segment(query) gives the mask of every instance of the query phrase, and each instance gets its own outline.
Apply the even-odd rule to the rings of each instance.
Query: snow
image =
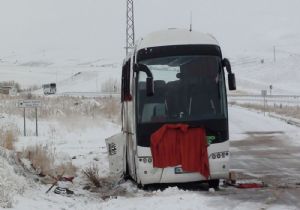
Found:
[[[44,192],[50,187],[33,181],[32,177],[26,177],[13,159],[11,153],[0,151],[0,208],[11,206],[15,209],[134,209],[231,209],[235,210],[262,209],[274,210],[285,209],[300,209],[295,203],[276,202],[278,192],[274,189],[252,190],[240,190],[225,188],[214,192],[185,190],[174,187],[152,192],[140,190],[130,182],[121,183],[120,188],[126,190],[123,195],[113,195],[104,200],[99,193],[93,193],[82,189],[85,183],[81,170],[92,164],[100,165],[100,173],[106,180],[109,176],[105,138],[120,131],[120,126],[105,118],[93,119],[87,117],[69,118],[62,116],[60,118],[39,120],[39,136],[35,137],[35,121],[27,119],[27,137],[22,137],[23,121],[21,116],[4,114],[1,106],[0,115],[0,126],[4,128],[16,127],[19,133],[16,149],[21,150],[27,146],[39,144],[45,146],[55,151],[57,163],[71,161],[78,169],[72,188],[75,192],[75,196],[69,197]],[[1,22],[3,35],[0,62],[1,81],[15,80],[25,88],[35,85],[40,86],[45,83],[56,82],[59,95],[65,92],[100,92],[104,83],[111,79],[120,80],[122,58],[119,56],[124,54],[123,43],[119,36],[124,30],[118,24],[123,21],[123,8],[115,5],[117,3],[97,3],[97,8],[90,0],[82,13],[82,3],[76,1],[74,10],[69,10],[70,1],[60,2],[61,8],[49,1],[41,3],[31,0],[18,6],[10,2],[0,8]],[[260,94],[262,89],[268,90],[269,85],[273,85],[273,94],[299,94],[300,90],[300,60],[299,1],[295,0],[288,1],[270,0],[262,1],[216,0],[214,4],[203,1],[190,1],[190,5],[184,1],[174,0],[154,1],[136,1],[138,36],[163,28],[173,27],[188,28],[188,21],[177,18],[185,12],[190,13],[191,9],[195,9],[193,27],[195,31],[211,32],[221,44],[223,54],[231,59],[233,71],[236,75],[238,91]],[[230,139],[232,143],[242,141],[246,142],[251,137],[260,135],[282,137],[293,147],[297,148],[300,144],[300,129],[277,119],[255,112],[233,106],[229,108],[230,128]],[[250,167],[255,157],[247,155],[240,155],[245,167]],[[151,37],[143,46],[154,46],[164,40]],[[214,38],[192,38],[194,42],[216,43]],[[255,151],[276,151],[277,147],[265,145]],[[111,29],[105,28],[94,20],[101,20],[104,26],[110,20]],[[169,44],[178,43],[178,36],[175,40],[167,40]],[[293,195],[289,190],[288,197],[298,196],[298,191]],[[273,46],[276,50],[276,62],[273,58]],[[113,20],[107,17],[104,13],[112,13]],[[299,158],[299,154],[293,154],[294,162]],[[182,35],[195,34],[181,30]],[[231,152],[238,152],[238,148],[232,147]],[[170,8],[170,3],[174,7],[168,10],[168,17],[165,8]],[[173,30],[165,31],[168,36]],[[40,89],[35,94],[43,94]],[[19,16],[12,12],[18,11]],[[31,7],[33,2],[36,7]],[[91,99],[91,103],[97,103]],[[250,152],[254,148],[248,148]]]
[[[278,133],[282,133],[286,135],[291,142],[291,144],[300,145],[300,132],[298,127],[290,125],[283,121],[278,120],[274,118],[266,116],[261,112],[256,112],[237,107],[229,107],[230,121],[229,125],[230,131],[230,140],[233,141],[243,139],[247,137],[249,133],[258,133],[263,132],[267,134]]]
[[[154,32],[142,38],[141,39],[137,47],[137,50],[143,49],[145,48],[161,46],[178,45],[198,45],[196,44],[203,45],[219,45],[216,39],[212,36],[211,35],[198,32],[194,31],[190,31],[186,29],[170,29],[166,30]]]
[[[251,54],[242,54],[238,57],[232,59],[232,71],[236,74],[237,86],[237,90],[257,94],[261,94],[261,90],[269,90],[269,86],[273,85],[272,94],[294,95],[298,95],[300,91],[300,87],[298,83],[300,79],[299,64],[300,66],[300,55],[289,52],[280,51],[280,49],[277,49],[277,55],[276,62],[274,62],[271,52],[267,53],[258,53],[254,56]],[[261,63],[261,60],[264,60],[264,63]]]
[[[297,209],[292,206],[285,206],[280,204],[272,205],[268,205],[262,202],[254,202],[250,199],[236,200],[232,197],[236,193],[230,189],[224,189],[220,192],[194,191],[180,189],[176,187],[170,187],[165,190],[159,190],[151,192],[140,190],[133,184],[129,182],[120,185],[121,188],[125,189],[126,194],[118,196],[113,196],[108,199],[104,200],[96,193],[92,193],[82,189],[84,182],[82,175],[78,172],[71,189],[75,190],[75,195],[71,197],[57,195],[52,192],[44,194],[50,185],[29,185],[23,176],[15,175],[11,166],[5,163],[5,171],[0,171],[0,176],[8,177],[10,181],[6,182],[6,186],[10,186],[13,182],[17,188],[14,194],[18,194],[10,198],[12,202],[13,209],[81,209],[87,208],[92,209],[164,209],[168,208],[176,210],[177,209],[257,209],[261,208],[274,209]],[[101,121],[85,118],[80,121],[74,119],[64,120],[55,119],[49,120],[41,120],[39,125],[40,133],[39,137],[34,137],[35,121],[28,120],[28,132],[32,135],[25,137],[20,136],[16,145],[17,149],[23,149],[25,146],[38,144],[49,145],[54,148],[58,161],[70,161],[79,168],[83,169],[91,164],[95,163],[101,166],[100,173],[104,178],[109,176],[105,138],[112,135],[120,130],[120,126],[105,120]],[[299,138],[300,132],[298,128],[287,124],[284,122],[265,116],[261,113],[257,113],[236,107],[230,107],[229,111],[230,119],[230,129],[232,141],[244,139],[252,132],[284,132],[288,139],[292,141],[291,145],[299,145]],[[17,125],[22,131],[22,117],[2,115],[1,124],[5,122]],[[72,156],[76,156],[76,159],[71,159]],[[77,123],[65,123],[75,121]]]
[[[26,189],[28,189],[29,185],[25,179],[26,178],[21,175],[16,173],[17,170],[16,170],[12,164],[13,162],[13,158],[12,154],[9,153],[11,152],[6,151],[0,147],[0,208],[12,207],[14,202],[14,195],[17,194],[23,194]]]
[[[42,84],[52,83],[53,82],[57,83],[57,89],[58,93],[65,92],[96,92],[101,91],[101,84],[110,79],[114,79],[119,81],[119,77],[121,70],[120,63],[116,63],[110,60],[108,61],[102,60],[97,62],[76,63],[45,66],[44,67],[38,66],[28,66],[8,64],[2,64],[0,63],[1,81],[15,81],[21,84],[21,88],[27,88],[35,85],[41,88]],[[34,80],[31,78],[35,78]]]

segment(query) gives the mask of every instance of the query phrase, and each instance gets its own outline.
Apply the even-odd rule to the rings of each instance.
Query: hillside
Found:
[[[8,11],[15,8],[13,3],[6,1],[0,9],[0,21],[2,28],[0,43],[0,81],[15,80],[25,87],[51,82],[59,83],[59,91],[101,91],[101,82],[111,77],[120,79],[120,65],[125,54],[124,45],[125,36],[124,5],[119,2],[94,2],[84,3],[80,1],[74,1],[73,9],[69,11],[67,2],[59,2],[60,7],[56,9],[56,3],[38,4],[33,0],[29,0],[18,12],[18,16]],[[248,92],[258,93],[272,84],[274,88],[274,93],[283,94],[298,94],[300,88],[297,83],[300,79],[299,73],[300,43],[300,30],[299,26],[300,14],[298,10],[300,3],[296,0],[283,1],[279,0],[263,0],[242,1],[237,0],[193,1],[168,0],[162,1],[155,0],[151,1],[137,1],[135,6],[136,18],[136,39],[151,32],[172,27],[183,28],[188,28],[190,23],[190,13],[193,12],[193,30],[211,33],[216,37],[222,47],[224,56],[231,59],[237,78],[238,89]],[[14,27],[20,27],[22,37],[18,37]],[[273,62],[273,46],[276,46],[276,63]],[[167,16],[165,9],[172,5]],[[39,20],[33,21],[34,15],[39,16]],[[106,27],[109,19],[112,27]],[[83,73],[78,77],[73,77],[80,72]],[[84,6],[84,12],[78,13]],[[116,8],[113,11],[107,8]],[[53,12],[57,15],[54,19]],[[260,64],[263,59],[265,64]],[[66,23],[69,27],[66,31]]]

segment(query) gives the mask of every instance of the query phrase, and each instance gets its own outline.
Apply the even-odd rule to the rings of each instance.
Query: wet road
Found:
[[[280,205],[287,205],[295,209],[300,209],[300,146],[297,141],[299,133],[299,128],[288,125],[268,117],[261,118],[259,114],[247,113],[247,111],[239,110],[240,114],[233,114],[232,124],[233,128],[232,131],[234,139],[230,142],[231,158],[231,170],[235,172],[240,180],[256,180],[264,182],[267,186],[266,188],[256,189],[239,189],[230,187],[220,192],[234,200],[257,202],[267,205],[263,209]],[[251,119],[247,119],[247,114],[249,114],[249,118],[257,116],[262,119],[256,119],[257,123]],[[265,127],[261,125],[267,123]],[[238,124],[243,121],[243,124]],[[257,122],[261,120],[262,122]]]

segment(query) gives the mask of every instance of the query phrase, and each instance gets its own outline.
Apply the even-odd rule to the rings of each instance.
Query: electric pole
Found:
[[[134,22],[134,9],[133,0],[127,0],[127,12],[126,35],[126,55],[128,55],[129,51],[134,48],[135,43],[135,39]]]
[[[193,15],[191,11],[190,14],[190,30],[188,31],[192,32],[193,20]]]

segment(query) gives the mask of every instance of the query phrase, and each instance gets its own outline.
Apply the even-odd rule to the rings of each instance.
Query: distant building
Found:
[[[16,96],[18,91],[17,92],[17,87],[14,85],[1,85],[0,83],[0,94],[4,94],[12,96]]]

